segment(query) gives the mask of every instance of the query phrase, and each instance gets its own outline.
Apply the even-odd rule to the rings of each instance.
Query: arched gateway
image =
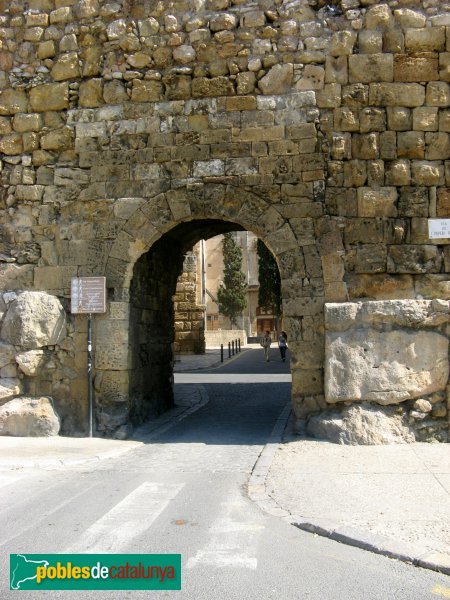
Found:
[[[0,53],[0,141],[2,194],[0,208],[0,403],[22,396],[53,396],[66,434],[86,431],[86,318],[69,314],[71,277],[105,275],[108,294],[106,314],[94,320],[94,380],[99,408],[98,427],[107,435],[121,435],[129,423],[143,420],[159,397],[170,402],[171,295],[183,254],[196,240],[234,229],[252,230],[275,255],[282,279],[283,313],[292,353],[292,406],[299,424],[331,407],[344,416],[352,405],[401,415],[419,439],[448,440],[448,319],[450,238],[433,235],[450,215],[450,31],[449,8],[445,3],[384,1],[249,0],[79,1],[30,0],[24,13],[22,1],[0,3],[4,41]]]
[[[97,393],[105,420],[109,420],[108,407],[118,419],[118,413],[127,418],[131,400],[131,413],[136,423],[149,410],[161,409],[171,397],[173,322],[173,296],[185,253],[199,240],[232,230],[244,229],[253,231],[266,243],[276,257],[281,275],[285,322],[291,333],[293,388],[299,405],[306,389],[310,396],[323,393],[321,371],[323,359],[318,352],[315,357],[310,349],[323,347],[323,283],[319,274],[320,254],[312,237],[305,256],[292,226],[272,203],[254,193],[227,184],[198,182],[193,191],[185,187],[158,195],[156,207],[150,201],[133,199],[133,211],[112,245],[105,271],[112,298],[110,309],[120,315],[119,319],[107,315],[96,319],[96,347]],[[307,263],[316,260],[318,270],[313,282],[309,281]],[[301,344],[302,316],[311,341]],[[332,241],[331,230],[323,222],[323,234],[317,239]],[[303,366],[295,358],[299,351],[302,355]],[[208,202],[207,198],[216,198],[215,205]]]

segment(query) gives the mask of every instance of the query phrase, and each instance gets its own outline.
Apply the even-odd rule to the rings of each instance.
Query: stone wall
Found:
[[[212,348],[216,348],[223,344],[225,356],[227,356],[228,348],[228,343],[232,343],[233,341],[240,340],[241,347],[247,345],[247,334],[245,330],[218,330],[214,331],[209,331],[205,332],[206,346]]]
[[[205,349],[205,332],[204,330],[206,306],[197,304],[198,285],[197,256],[194,252],[189,252],[186,256],[183,265],[183,271],[178,279],[176,289],[176,293],[173,299],[174,303],[175,317],[175,336],[174,349],[175,353],[204,353]]]
[[[99,424],[108,436],[130,420],[136,398],[143,398],[143,390],[129,387],[137,352],[130,323],[135,323],[130,301],[135,265],[163,238],[174,244],[160,256],[165,265],[175,262],[199,239],[235,228],[254,231],[276,256],[282,280],[284,323],[291,343],[293,409],[299,418],[312,407],[324,405],[324,303],[363,299],[449,299],[450,241],[428,239],[427,218],[450,215],[450,4],[442,1],[306,0],[115,0],[0,0],[0,156],[1,160],[0,239],[0,290],[45,290],[67,304],[71,276],[106,275],[108,291],[108,312],[96,325],[96,371]],[[83,380],[84,319],[71,317],[77,370],[65,392],[75,414],[85,398],[72,382]],[[102,418],[111,399],[100,382],[117,379],[124,401],[113,406],[118,418]],[[161,321],[168,324],[172,310],[149,288],[139,300],[143,315],[158,305],[167,311]],[[122,352],[117,368],[109,368],[107,359]],[[179,274],[171,271],[166,277],[171,287]],[[161,332],[162,347],[173,342]],[[110,330],[117,326],[118,343]],[[173,236],[180,231],[180,245]],[[115,319],[117,305],[122,318]]]
[[[394,405],[403,409],[418,438],[447,441],[449,394],[448,378],[449,374],[449,330],[450,317],[447,302],[438,300],[402,300],[331,304],[327,304],[325,310],[326,339],[325,346],[325,399],[328,404],[339,404],[344,408],[355,402],[371,403],[379,408]],[[353,377],[347,377],[350,371]]]

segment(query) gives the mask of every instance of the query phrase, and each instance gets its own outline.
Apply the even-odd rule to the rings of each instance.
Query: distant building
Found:
[[[206,306],[206,318],[205,327],[206,331],[211,331],[231,328],[230,319],[220,313],[220,308],[217,298],[217,291],[223,280],[223,273],[224,267],[222,251],[222,234],[199,242],[194,249],[199,258],[197,262],[198,275],[197,279],[198,285],[197,302]],[[259,307],[258,302],[259,283],[258,278],[258,259],[256,247],[257,236],[251,232],[245,231],[233,232],[237,243],[242,248],[242,270],[246,277],[247,289],[247,305],[242,315],[237,318],[238,329],[244,329],[249,337],[260,335],[265,330],[276,331],[276,319],[271,311],[267,311]]]

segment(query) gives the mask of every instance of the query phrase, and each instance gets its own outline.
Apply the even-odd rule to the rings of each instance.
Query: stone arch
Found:
[[[133,368],[133,328],[136,309],[132,280],[136,269],[154,269],[169,245],[172,251],[171,258],[175,264],[170,285],[174,285],[173,274],[178,275],[181,269],[180,257],[201,238],[237,229],[250,230],[261,238],[273,254],[279,267],[282,285],[283,309],[286,326],[290,334],[293,384],[292,389],[293,406],[299,416],[323,403],[323,308],[326,286],[322,274],[322,260],[327,254],[335,256],[340,234],[332,231],[329,220],[322,222],[317,237],[306,238],[291,220],[283,217],[279,209],[266,198],[244,189],[222,184],[206,183],[164,192],[150,200],[136,200],[136,208],[117,235],[104,268],[111,297],[110,312],[97,322],[98,340],[96,370],[97,391],[100,408],[100,427],[110,435],[115,427],[117,435],[126,435],[131,418],[137,424],[149,416],[144,400],[139,411],[131,395],[137,396],[131,387],[129,374]],[[171,368],[162,368],[165,392],[153,382],[154,395],[160,393],[168,399],[156,410],[168,408],[171,400],[166,383],[171,381],[172,372]],[[166,353],[171,341],[166,339],[165,366],[172,362]],[[159,316],[155,322],[156,329],[165,319]],[[159,277],[166,277],[168,270],[166,264]],[[167,304],[172,299],[168,294],[161,300]],[[152,252],[159,253],[152,264]]]

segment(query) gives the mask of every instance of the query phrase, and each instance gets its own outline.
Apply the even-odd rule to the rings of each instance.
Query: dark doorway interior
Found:
[[[141,256],[135,264],[130,292],[130,416],[132,423],[136,426],[161,413],[173,406],[173,353],[174,331],[174,310],[172,298],[175,293],[177,280],[182,270],[184,256],[198,241],[231,231],[244,229],[235,223],[211,219],[186,222],[175,227],[158,240],[147,253]]]

